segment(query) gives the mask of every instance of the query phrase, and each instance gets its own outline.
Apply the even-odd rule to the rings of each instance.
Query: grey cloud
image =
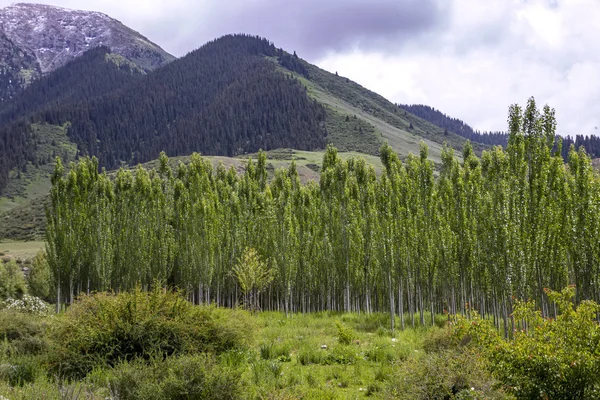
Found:
[[[32,0],[53,5],[101,11],[121,21],[149,38],[176,56],[181,56],[210,40],[229,33],[245,33],[262,35],[288,51],[296,50],[303,57],[314,60],[331,51],[340,52],[355,49],[372,51],[383,50],[393,52],[418,43],[420,38],[431,37],[433,33],[449,26],[448,16],[451,2],[444,0],[300,0],[296,1],[278,0],[169,0],[89,0],[84,3],[79,0]],[[0,6],[8,5],[13,0],[0,0]]]
[[[218,3],[200,3],[192,9],[182,10],[177,13],[197,22],[183,25],[180,20],[178,25],[149,26],[151,38],[165,36],[165,46],[180,54],[213,38],[229,33],[247,33],[261,35],[290,51],[295,50],[303,57],[313,59],[332,51],[340,52],[355,48],[373,51],[380,49],[399,49],[406,44],[447,25],[447,14],[448,2],[439,0],[310,0],[292,2],[277,0],[255,0]],[[167,34],[169,28],[175,31]]]

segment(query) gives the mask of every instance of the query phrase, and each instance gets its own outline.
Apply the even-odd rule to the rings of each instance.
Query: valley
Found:
[[[498,45],[493,39],[459,51],[446,46],[461,35],[439,33],[471,12],[454,3],[434,18],[435,7],[419,1],[419,6],[354,3],[326,11],[333,23],[310,24],[312,34],[281,42],[303,44],[307,55],[274,44],[332,3],[313,4],[308,15],[301,9],[273,39],[248,33],[222,34],[195,41],[193,49],[184,53],[176,42],[197,28],[162,18],[177,12],[195,13],[194,25],[204,28],[199,14],[214,12],[214,24],[226,23],[214,5],[191,6],[184,1],[162,7],[149,3],[130,17],[144,27],[159,21],[149,38],[169,29],[168,47],[181,49],[179,58],[107,13],[20,2],[0,9],[0,400],[325,399],[600,399],[600,172],[600,137],[593,135],[562,136],[554,109],[529,97],[524,104],[507,104],[506,131],[484,132],[427,104],[398,104],[345,76],[319,67],[358,54],[382,64],[367,73],[392,69],[404,86],[396,98],[428,98],[455,98],[438,78],[411,85],[434,64],[464,97],[465,104],[478,96],[501,96],[503,89],[475,79],[482,71],[469,59],[452,71],[447,59]],[[242,6],[244,24],[262,20],[252,13],[269,2],[256,2]],[[417,72],[409,58],[431,50],[436,58],[419,59]],[[495,120],[482,110],[467,112],[476,121]],[[266,31],[278,27],[270,11]],[[515,93],[520,93],[519,82],[505,82]],[[473,81],[465,78],[465,66],[473,70]],[[310,63],[326,56],[328,63]]]

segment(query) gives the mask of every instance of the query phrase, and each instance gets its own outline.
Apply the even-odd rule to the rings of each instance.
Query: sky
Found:
[[[71,8],[101,11],[135,29],[174,55],[182,56],[208,41],[229,33],[245,33],[262,35],[283,48],[327,70],[349,78],[397,103],[429,105],[482,131],[505,130],[509,104],[523,104],[533,95],[540,106],[547,104],[556,109],[559,134],[600,134],[600,15],[600,0],[295,0],[140,0],[37,0],[42,3]],[[0,0],[0,8],[9,5],[13,1]]]

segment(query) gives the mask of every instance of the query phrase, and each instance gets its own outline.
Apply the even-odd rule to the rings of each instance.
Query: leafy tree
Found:
[[[268,268],[266,263],[261,260],[256,250],[252,248],[246,248],[238,261],[237,265],[232,269],[238,281],[241,289],[245,297],[245,303],[248,308],[255,310],[260,309],[259,302],[259,295],[274,278],[274,274],[273,270]]]

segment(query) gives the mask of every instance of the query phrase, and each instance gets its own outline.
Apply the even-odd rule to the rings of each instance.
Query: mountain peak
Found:
[[[17,46],[21,52],[34,55],[41,73],[47,73],[56,69],[91,48],[102,46],[110,47],[112,51],[129,59],[145,70],[151,70],[172,61],[174,57],[142,35],[113,18],[100,12],[75,10],[48,5],[31,3],[16,3],[0,10],[0,27],[8,41]]]

